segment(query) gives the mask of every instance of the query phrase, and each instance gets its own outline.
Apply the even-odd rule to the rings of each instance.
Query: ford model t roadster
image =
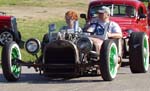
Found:
[[[101,47],[100,51],[96,51],[96,47],[92,40],[90,40],[90,36],[88,33],[76,32],[72,30],[67,30],[59,32],[54,33],[55,28],[53,24],[52,24],[49,29],[49,33],[45,34],[43,38],[43,40],[40,45],[40,41],[34,38],[32,38],[26,41],[25,46],[26,51],[32,55],[35,55],[36,59],[33,63],[29,62],[24,62],[26,61],[21,59],[21,54],[20,49],[16,43],[14,42],[7,43],[6,46],[3,47],[2,52],[2,68],[4,76],[5,77],[7,81],[16,81],[20,78],[21,72],[21,66],[23,66],[34,67],[36,71],[39,71],[39,73],[45,76],[52,77],[64,77],[62,78],[70,77],[83,76],[87,74],[90,74],[95,73],[95,75],[101,74],[102,78],[106,81],[110,81],[114,79],[116,77],[118,69],[119,69],[121,62],[119,61],[118,52],[122,50],[118,49],[119,43],[118,39],[111,39],[101,40]],[[149,51],[148,42],[148,38],[145,33],[140,32],[136,33],[137,32],[130,34],[129,43],[129,49],[131,50],[129,55],[130,65],[131,71],[134,73],[144,73],[148,71],[149,65],[149,59],[148,49]],[[41,49],[41,55],[38,57],[37,53],[39,52],[39,49]],[[134,56],[138,54],[138,56]]]

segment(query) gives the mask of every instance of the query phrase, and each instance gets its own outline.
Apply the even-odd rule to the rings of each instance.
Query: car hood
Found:
[[[11,27],[11,16],[0,16],[0,29],[8,28],[9,30]]]
[[[0,21],[10,21],[11,20],[11,16],[0,16]]]

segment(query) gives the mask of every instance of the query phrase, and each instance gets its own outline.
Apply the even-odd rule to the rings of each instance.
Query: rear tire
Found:
[[[21,60],[21,55],[19,47],[15,42],[12,42],[8,43],[3,47],[2,52],[2,68],[4,76],[8,82],[9,81],[12,82],[12,81],[16,81],[20,78],[21,72],[21,67],[17,62],[18,59]]]
[[[129,58],[130,68],[132,73],[144,73],[148,71],[149,65],[149,47],[148,38],[145,33],[141,32],[133,32],[131,35],[130,39],[129,40]]]
[[[107,81],[111,81],[112,80],[116,77],[118,69],[119,64],[118,63],[118,52],[117,47],[114,41],[112,40],[105,40],[102,45],[102,47],[100,53],[100,69],[103,80]]]

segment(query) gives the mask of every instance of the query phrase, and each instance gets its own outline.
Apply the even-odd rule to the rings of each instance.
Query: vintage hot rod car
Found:
[[[42,43],[40,44],[39,40],[32,38],[26,41],[25,46],[25,48],[29,54],[35,55],[36,59],[31,63],[21,59],[21,54],[20,49],[16,43],[14,42],[8,43],[3,47],[2,52],[2,68],[4,76],[5,77],[7,81],[16,81],[20,78],[21,72],[21,66],[23,66],[34,67],[36,71],[39,71],[39,73],[45,76],[52,77],[60,77],[65,78],[70,77],[85,76],[86,74],[90,74],[94,73],[97,75],[101,74],[102,78],[106,81],[110,81],[114,79],[116,76],[121,63],[119,60],[119,54],[118,56],[120,50],[118,46],[119,46],[119,39],[111,39],[101,40],[101,47],[100,51],[96,51],[96,46],[90,38],[90,37],[89,33],[76,32],[72,30],[66,30],[62,32],[54,32],[52,31],[55,30],[54,24],[50,25],[49,33],[48,33],[44,35]],[[131,70],[132,72],[137,73],[144,73],[148,71],[149,65],[149,54],[147,54],[148,50],[148,38],[145,33],[137,32],[135,32],[130,35],[129,41],[130,39],[129,46],[131,51],[129,52],[130,57],[131,65],[130,63]],[[36,54],[38,53],[40,48],[41,48],[41,55],[39,56]],[[137,58],[134,54],[138,54]],[[96,29],[100,26],[98,26],[94,29]]]
[[[0,13],[0,45],[2,45],[2,46],[6,44],[6,42],[14,41],[18,43],[18,45],[21,40],[21,35],[17,28],[17,24],[16,19],[14,16],[9,16],[5,14],[7,13],[1,12]]]

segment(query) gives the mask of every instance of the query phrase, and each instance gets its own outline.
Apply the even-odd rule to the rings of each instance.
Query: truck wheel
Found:
[[[149,65],[149,47],[148,38],[146,34],[142,32],[133,32],[131,35],[130,39],[129,40],[129,58],[130,68],[132,73],[144,73],[148,71]]]
[[[9,30],[6,31],[6,30],[2,31],[0,33],[0,45],[3,46],[8,42],[12,42],[14,39],[14,37],[13,32],[12,32]]]
[[[117,47],[114,41],[112,40],[105,40],[102,45],[100,53],[100,69],[102,77],[105,81],[110,81],[114,79],[116,77],[118,69],[119,64],[118,61],[118,54]]]
[[[7,81],[12,81],[10,82],[15,81],[16,81],[20,78],[21,72],[21,67],[17,62],[18,59],[21,60],[21,55],[19,47],[15,42],[11,42],[9,43],[8,43],[3,47],[2,52],[2,68],[4,76],[5,77]]]

